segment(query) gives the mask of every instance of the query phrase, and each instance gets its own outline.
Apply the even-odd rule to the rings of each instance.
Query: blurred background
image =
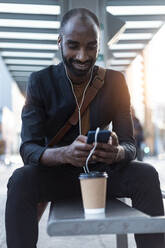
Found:
[[[67,10],[76,7],[87,7],[96,13],[100,21],[101,27],[101,47],[98,59],[97,64],[120,71],[124,73],[128,84],[131,96],[131,101],[134,111],[136,117],[140,122],[143,132],[141,147],[145,155],[163,156],[165,148],[165,99],[164,94],[165,84],[164,80],[165,34],[165,0],[150,1],[146,0],[132,1],[119,0],[103,1],[97,0],[80,2],[76,0],[65,1],[55,0],[36,0],[32,1],[22,0],[7,0],[5,1],[0,1],[0,155],[8,155],[18,153],[20,142],[20,136],[21,122],[20,118],[21,110],[25,100],[25,95],[28,78],[33,71],[39,70],[51,64],[56,64],[61,60],[57,44],[61,17]]]
[[[6,0],[0,2],[0,181],[1,193],[6,195],[6,182],[14,169],[22,165],[19,155],[21,120],[21,111],[25,101],[26,89],[29,75],[33,72],[44,68],[49,65],[59,63],[61,59],[58,49],[57,42],[59,31],[61,18],[67,10],[78,7],[83,7],[91,9],[98,17],[100,22],[101,28],[100,52],[96,64],[120,71],[125,75],[130,92],[135,136],[137,143],[137,159],[150,162],[156,166],[159,172],[162,188],[165,186],[165,175],[164,171],[165,161],[165,77],[164,75],[165,65],[164,61],[165,55],[165,0],[88,0]],[[1,247],[5,247],[4,235],[0,240]]]

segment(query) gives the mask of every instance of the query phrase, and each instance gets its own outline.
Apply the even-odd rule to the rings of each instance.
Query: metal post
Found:
[[[128,248],[128,241],[127,234],[121,235],[123,234],[118,234],[120,235],[116,235],[116,240],[117,248]]]

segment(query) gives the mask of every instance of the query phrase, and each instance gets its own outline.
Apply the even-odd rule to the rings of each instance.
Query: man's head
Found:
[[[100,33],[99,24],[97,17],[90,11],[86,9],[80,8],[78,9],[73,9],[67,12],[64,16],[61,23],[61,30],[59,38],[58,43],[61,47],[61,51],[63,60],[68,70],[72,75],[77,77],[82,76],[86,76],[90,72],[92,68],[95,63],[98,53],[99,45],[99,37]]]

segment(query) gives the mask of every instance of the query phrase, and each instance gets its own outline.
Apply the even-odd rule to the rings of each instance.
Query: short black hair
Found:
[[[100,25],[97,17],[93,12],[88,9],[84,8],[76,8],[72,9],[65,13],[62,19],[61,24],[60,32],[62,35],[63,29],[64,27],[71,18],[75,16],[79,15],[84,18],[85,17],[89,17],[94,21],[98,28],[99,29],[100,29]]]

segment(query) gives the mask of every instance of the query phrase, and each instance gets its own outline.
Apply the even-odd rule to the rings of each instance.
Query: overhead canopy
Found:
[[[34,71],[39,70],[55,62],[55,55],[58,49],[57,40],[59,32],[61,16],[64,11],[64,2],[68,0],[13,0],[2,0],[0,3],[0,53],[9,70],[23,92],[24,92],[29,74]],[[124,71],[132,61],[145,47],[164,23],[165,21],[165,0],[109,0],[106,4],[106,10],[112,15],[118,17],[121,21],[126,23],[124,32],[120,33],[117,40],[109,43],[111,58],[109,56],[109,64],[112,68]]]
[[[151,1],[145,0],[108,0],[106,8],[108,12],[126,22],[125,31],[118,37],[118,41],[111,45],[109,43],[109,47],[113,56],[110,60],[110,66],[115,69],[123,71],[127,69],[127,68],[135,57],[141,52],[165,22],[165,0],[149,0]]]

